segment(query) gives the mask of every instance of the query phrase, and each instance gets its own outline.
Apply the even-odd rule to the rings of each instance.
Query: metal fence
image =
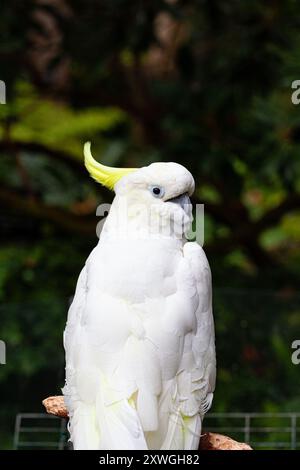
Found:
[[[227,435],[236,440],[250,444],[255,450],[266,449],[282,449],[293,450],[300,449],[300,413],[209,413],[205,418],[203,432],[208,431]],[[67,440],[68,434],[66,427],[66,420],[45,414],[29,413],[17,414],[15,427],[14,444],[14,449],[56,449],[63,450],[68,448]]]
[[[64,450],[67,445],[67,435],[66,420],[43,413],[21,413],[16,416],[14,439],[14,449],[51,449]]]
[[[205,417],[204,430],[208,431],[228,435],[235,440],[245,442],[251,445],[255,450],[266,449],[280,449],[293,450],[300,449],[300,413],[210,413]]]

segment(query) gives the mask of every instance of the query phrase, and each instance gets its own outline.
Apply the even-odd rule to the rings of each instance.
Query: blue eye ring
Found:
[[[158,185],[153,185],[149,187],[149,189],[152,195],[157,198],[162,198],[164,196],[165,192],[164,188]]]

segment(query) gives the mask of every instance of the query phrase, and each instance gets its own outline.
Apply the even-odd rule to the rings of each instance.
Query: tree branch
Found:
[[[29,142],[22,141],[18,140],[2,140],[0,143],[0,152],[6,151],[11,154],[13,153],[14,155],[19,152],[27,152],[35,158],[39,154],[43,154],[56,160],[64,163],[81,178],[86,174],[83,161],[78,160],[73,156],[69,153],[60,150],[54,149],[43,144],[29,141]],[[111,199],[109,197],[110,191],[105,188],[94,180],[90,178],[90,183],[95,186],[103,199]]]
[[[289,212],[300,209],[300,194],[295,193],[291,194],[283,201],[277,206],[270,210],[260,219],[255,223],[256,230],[259,234],[270,227],[278,223],[283,216]]]
[[[92,216],[84,216],[76,215],[62,209],[48,206],[39,201],[26,198],[21,194],[15,191],[2,187],[0,190],[0,203],[18,213],[32,217],[38,220],[50,221],[65,231],[73,233],[74,231],[81,234],[90,236],[95,233],[97,221],[96,217]]]
[[[218,204],[202,201],[197,198],[192,199],[193,203],[203,203],[206,211],[218,222],[229,227],[232,234],[225,239],[215,241],[211,246],[208,246],[208,250],[223,255],[231,251],[238,246],[242,247],[252,260],[259,266],[267,265],[270,266],[276,264],[274,257],[270,256],[260,245],[259,238],[262,233],[269,228],[277,224],[284,215],[293,210],[300,209],[300,194],[292,194],[276,207],[268,211],[262,218],[255,222],[250,219],[246,207],[239,201],[233,203],[229,202]]]
[[[44,154],[50,157],[65,163],[74,170],[74,171],[82,176],[83,172],[83,163],[76,159],[66,152],[48,147],[43,144],[34,142],[28,142],[16,140],[2,140],[0,143],[0,151],[6,151],[10,153],[13,151],[15,152],[19,151],[28,152],[34,154]]]
[[[248,444],[239,442],[236,441],[227,436],[222,435],[214,433],[207,432],[202,435],[199,446],[199,450],[253,450]],[[65,404],[63,396],[52,396],[43,400],[42,403],[45,408],[47,413],[56,416],[60,418],[68,419],[68,411]]]

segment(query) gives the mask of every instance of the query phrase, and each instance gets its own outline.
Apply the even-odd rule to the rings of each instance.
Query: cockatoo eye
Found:
[[[161,198],[163,197],[165,192],[163,187],[155,185],[154,185],[149,188],[153,196],[157,198]]]

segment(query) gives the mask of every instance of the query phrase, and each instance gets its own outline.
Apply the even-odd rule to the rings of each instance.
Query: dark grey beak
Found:
[[[177,204],[179,204],[182,209],[186,210],[188,205],[190,205],[191,204],[190,199],[187,193],[185,193],[178,196],[167,200],[166,202],[171,202]]]

